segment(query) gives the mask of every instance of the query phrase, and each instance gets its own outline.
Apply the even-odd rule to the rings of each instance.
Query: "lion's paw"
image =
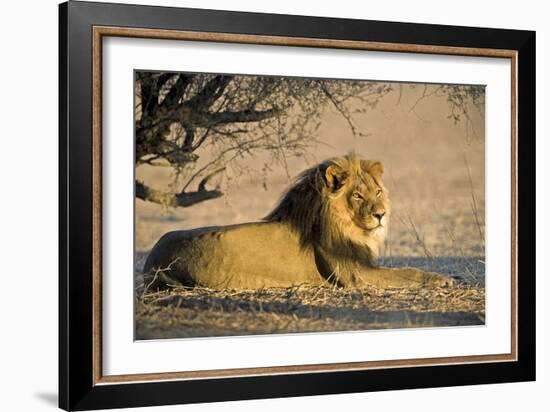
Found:
[[[456,285],[457,281],[453,278],[449,276],[442,275],[438,273],[432,272],[425,272],[426,278],[425,284],[428,286],[439,287],[451,287]]]

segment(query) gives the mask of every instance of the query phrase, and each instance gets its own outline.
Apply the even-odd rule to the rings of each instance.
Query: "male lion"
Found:
[[[255,289],[267,287],[287,287],[299,285],[314,285],[331,284],[343,287],[360,287],[364,285],[374,285],[380,287],[427,287],[447,286],[454,282],[451,278],[413,268],[384,268],[376,266],[376,255],[385,235],[390,213],[388,194],[381,180],[383,167],[379,161],[363,160],[354,155],[330,159],[302,173],[285,194],[272,212],[260,222],[248,223],[222,227],[210,227],[166,233],[154,246],[145,264],[146,282],[150,289],[168,285],[201,286],[210,288]]]

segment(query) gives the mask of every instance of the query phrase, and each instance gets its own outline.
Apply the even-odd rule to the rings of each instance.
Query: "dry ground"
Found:
[[[158,292],[147,291],[144,287],[142,274],[138,273],[135,299],[136,317],[135,339],[174,338],[308,332],[451,326],[484,325],[485,319],[484,262],[479,258],[457,257],[433,258],[394,258],[382,262],[386,266],[413,266],[445,273],[461,280],[455,287],[430,289],[383,289],[372,287],[357,289],[346,289],[330,287],[311,287],[273,288],[256,291],[238,290],[215,290],[204,288],[180,288]]]
[[[450,288],[410,290],[402,289],[380,289],[373,287],[358,289],[336,289],[324,287],[299,287],[284,289],[268,289],[257,291],[228,290],[218,291],[204,288],[184,289],[139,295],[136,299],[136,339],[148,339],[286,333],[421,327],[480,325],[485,323],[484,311],[485,299],[484,287],[465,284]]]

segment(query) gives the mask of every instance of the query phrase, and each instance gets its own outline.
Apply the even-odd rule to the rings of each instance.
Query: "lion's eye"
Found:
[[[358,199],[362,199],[362,195],[358,192],[355,192],[352,194],[352,198],[358,200]]]
[[[377,197],[380,197],[382,195],[382,191],[379,187],[379,189],[377,189],[376,194]]]

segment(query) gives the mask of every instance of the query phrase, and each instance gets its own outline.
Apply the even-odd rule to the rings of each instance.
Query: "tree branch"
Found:
[[[220,173],[226,170],[225,166],[214,171],[203,178],[200,182],[198,186],[198,192],[206,190],[205,186],[211,178]]]
[[[181,124],[185,132],[185,137],[183,145],[184,150],[192,150],[194,138],[195,136],[195,128],[186,126],[185,124]]]
[[[318,82],[323,92],[327,97],[333,105],[344,118],[348,124],[354,136],[363,136],[363,134],[357,130],[353,121],[350,115],[346,109],[342,107],[341,102],[337,100],[324,84],[322,82]]]
[[[140,87],[141,85],[141,96],[140,94],[142,109],[142,117],[148,116],[152,114],[156,105],[155,96],[156,98],[156,92],[153,86],[151,78],[145,78],[145,77],[141,79]]]
[[[170,107],[177,106],[180,98],[182,97],[186,90],[188,86],[191,82],[194,76],[188,75],[180,74],[174,85],[169,90],[161,104],[161,106],[166,107]]]
[[[229,123],[238,123],[255,122],[267,119],[279,115],[281,111],[277,108],[260,111],[256,110],[247,110],[231,112],[227,111],[223,112],[215,113],[204,112],[195,114],[198,122],[204,122],[205,124],[199,126],[210,126]]]
[[[147,186],[141,182],[136,181],[136,197],[143,200],[152,202],[171,207],[188,207],[196,204],[205,201],[221,197],[223,194],[220,190],[216,189],[212,190],[205,190],[204,184],[198,191],[192,192],[170,193],[157,190]]]
[[[256,110],[230,111],[218,112],[214,113],[210,112],[195,112],[184,105],[165,114],[159,115],[154,124],[144,127],[136,127],[136,140],[138,144],[147,141],[153,141],[165,132],[172,123],[179,122],[182,124],[186,124],[188,128],[195,127],[210,128],[217,125],[221,125],[231,123],[244,123],[261,121],[278,115],[282,112],[277,108],[274,108],[260,111]]]
[[[192,98],[185,102],[186,106],[196,110],[203,110],[208,108],[222,95],[226,88],[233,78],[233,76],[228,76],[218,75],[208,81],[201,91]]]

